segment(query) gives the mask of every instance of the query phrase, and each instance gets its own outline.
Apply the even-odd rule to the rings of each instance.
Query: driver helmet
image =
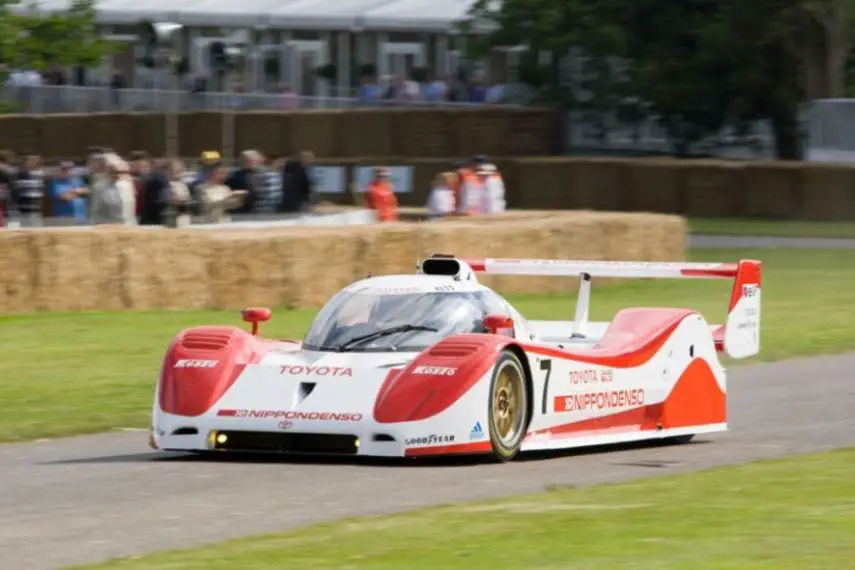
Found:
[[[434,304],[426,314],[422,324],[441,330],[447,330],[452,329],[458,331],[460,323],[466,323],[467,328],[471,322],[473,327],[477,326],[474,323],[478,322],[477,312],[469,299],[456,295],[437,294],[433,300]]]

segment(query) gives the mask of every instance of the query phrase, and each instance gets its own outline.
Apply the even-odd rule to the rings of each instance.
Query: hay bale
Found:
[[[102,227],[73,231],[60,229],[8,230],[0,233],[0,264],[17,269],[0,273],[0,312],[202,308],[238,309],[248,305],[299,307],[318,306],[343,287],[369,274],[413,274],[418,260],[433,253],[452,253],[464,257],[547,258],[562,259],[683,260],[685,252],[685,222],[676,216],[598,212],[511,212],[478,218],[466,218],[433,223],[404,223],[335,228],[291,228],[256,230],[238,230],[224,226],[215,230],[147,230],[117,227]],[[573,279],[553,277],[485,276],[484,282],[503,293],[564,293],[576,287]]]

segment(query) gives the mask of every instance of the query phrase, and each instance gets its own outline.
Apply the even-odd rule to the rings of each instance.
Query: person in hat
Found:
[[[65,218],[72,218],[79,223],[85,223],[87,219],[87,206],[85,196],[88,196],[89,192],[81,177],[74,172],[74,164],[69,161],[60,162],[50,183],[49,193],[52,204],[52,213],[54,217]]]
[[[197,172],[188,185],[190,192],[197,204],[201,204],[200,186],[207,181],[216,168],[221,162],[221,156],[219,152],[215,150],[206,150],[201,153]],[[201,211],[195,211],[196,214],[201,214]]]
[[[221,156],[219,152],[215,150],[208,150],[201,153],[200,157],[199,170],[196,180],[197,182],[205,180],[217,167],[221,160]]]
[[[457,213],[464,215],[472,215],[498,213],[505,210],[504,195],[504,187],[497,178],[498,172],[494,165],[481,162],[476,168],[473,176],[464,184],[462,201]]]
[[[389,170],[385,167],[376,167],[374,170],[374,176],[366,188],[364,194],[367,207],[375,211],[378,221],[385,222],[398,220],[398,203],[393,186],[389,178]]]

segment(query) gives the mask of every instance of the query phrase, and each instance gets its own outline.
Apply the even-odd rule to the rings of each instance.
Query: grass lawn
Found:
[[[696,234],[710,234],[744,236],[766,236],[799,237],[835,238],[846,238],[855,239],[855,222],[788,221],[744,219],[710,218],[693,218],[688,220],[690,232]]]
[[[567,489],[485,503],[461,504],[391,516],[349,520],[275,535],[238,540],[192,550],[166,553],[86,567],[90,570],[210,570],[239,568],[243,570],[314,569],[480,569],[555,570],[559,569],[712,570],[824,570],[851,567],[855,556],[855,482],[852,476],[855,450],[845,450],[692,473],[582,489]]]
[[[0,343],[4,353],[0,363],[0,409],[15,411],[0,415],[0,442],[107,430],[116,427],[147,427],[153,389],[162,356],[170,338],[183,327],[205,324],[240,324],[238,312],[197,311],[187,312],[48,314],[0,317]],[[693,259],[704,261],[729,261],[744,257],[759,258],[765,263],[762,327],[762,351],[759,360],[774,360],[792,356],[845,352],[855,346],[855,320],[850,317],[855,298],[855,251],[788,250],[709,250],[696,251]],[[611,319],[618,309],[628,306],[678,306],[698,308],[712,324],[724,321],[731,283],[723,281],[646,280],[594,290],[591,319]],[[570,294],[558,297],[533,296],[512,298],[523,314],[536,319],[572,319],[575,298]],[[281,311],[263,328],[266,335],[299,339],[312,321],[313,311]]]

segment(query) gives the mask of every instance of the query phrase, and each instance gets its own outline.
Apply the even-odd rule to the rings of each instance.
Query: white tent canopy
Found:
[[[286,29],[323,30],[366,30],[389,31],[400,30],[449,32],[454,23],[464,18],[475,0],[196,0],[185,5],[175,0],[101,0],[97,5],[98,23],[116,25],[137,23],[142,20],[168,21],[194,27],[266,27]],[[69,0],[41,0],[38,4],[39,9],[46,12],[61,11],[68,8]]]

